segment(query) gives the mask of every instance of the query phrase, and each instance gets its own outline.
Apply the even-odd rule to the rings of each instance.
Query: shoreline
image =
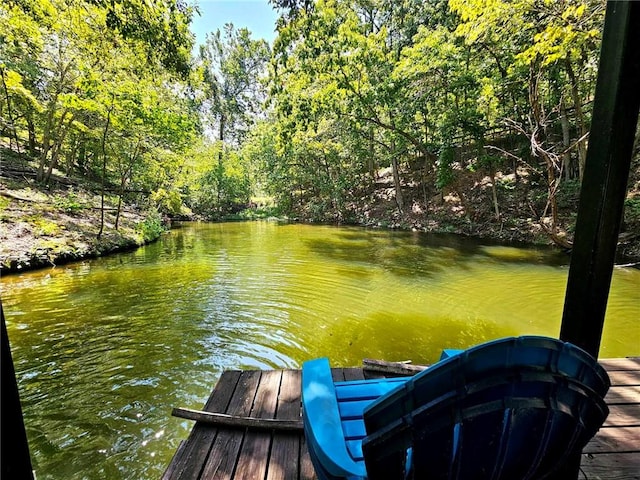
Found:
[[[135,234],[115,231],[112,224],[104,231],[106,232],[100,240],[96,239],[80,242],[76,244],[70,243],[68,238],[61,237],[57,239],[63,241],[66,248],[51,248],[39,247],[31,251],[8,251],[3,247],[0,256],[0,276],[7,275],[14,275],[30,271],[52,268],[74,262],[97,258],[119,253],[128,252],[157,241],[164,232],[160,232],[157,236],[143,241]],[[428,234],[440,234],[457,235],[482,241],[522,247],[545,247],[555,249],[562,253],[563,249],[548,243],[531,241],[521,238],[505,238],[494,235],[473,235],[466,232],[434,229],[430,230],[424,227],[397,225],[387,226],[376,223],[354,223],[349,225],[367,229],[410,231]],[[640,259],[630,256],[619,256],[618,261],[625,263],[615,266],[636,268],[640,267]],[[129,221],[141,221],[144,217],[139,213],[128,212]],[[11,240],[2,235],[0,236],[4,245],[11,244]],[[183,219],[175,223],[195,221]],[[262,219],[254,219],[242,221],[257,221]],[[570,257],[570,252],[564,252]],[[302,222],[312,224],[316,222]]]
[[[118,221],[118,229],[115,228],[116,216],[115,207],[105,211],[103,232],[99,239],[101,214],[97,195],[85,193],[62,191],[45,192],[29,188],[9,189],[4,186],[0,192],[0,275],[11,275],[39,269],[50,268],[74,262],[132,250],[157,240],[165,229],[159,216],[128,206],[122,208]]]

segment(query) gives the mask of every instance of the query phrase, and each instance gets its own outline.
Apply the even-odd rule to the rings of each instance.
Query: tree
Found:
[[[207,116],[210,120],[210,124],[220,145],[217,154],[217,165],[207,178],[213,182],[217,195],[216,207],[220,213],[224,202],[223,198],[226,187],[234,183],[224,175],[228,170],[224,164],[224,157],[229,155],[229,147],[237,148],[241,144],[250,128],[260,116],[266,92],[260,80],[266,73],[266,64],[270,54],[268,44],[263,40],[252,40],[250,31],[245,28],[236,30],[232,24],[226,24],[223,33],[219,30],[207,36],[206,44],[201,46],[200,55],[205,91],[205,106]]]
[[[21,130],[28,130],[29,149],[37,158],[38,179],[47,185],[55,168],[60,168],[62,158],[66,172],[73,175],[75,169],[89,181],[99,180],[104,224],[105,191],[113,190],[118,194],[117,214],[130,185],[141,192],[170,185],[176,169],[175,157],[164,152],[182,152],[200,130],[192,89],[184,82],[185,67],[189,67],[192,36],[187,30],[191,9],[171,2],[126,2],[35,0],[23,2],[9,2],[0,6],[0,24],[3,28],[1,50],[3,62],[1,66],[3,92],[0,109],[12,131],[13,144],[19,148]],[[162,52],[151,52],[156,47],[162,47]]]
[[[516,110],[516,116],[505,110],[503,114],[509,124],[529,140],[532,158],[541,160],[546,176],[548,196],[542,218],[550,210],[551,226],[541,223],[557,243],[567,245],[557,234],[558,213],[557,200],[563,169],[570,170],[570,151],[576,149],[581,179],[586,150],[587,120],[583,107],[586,92],[591,90],[595,73],[597,47],[604,13],[603,2],[596,0],[573,2],[551,2],[539,0],[525,0],[513,1],[493,0],[489,2],[477,0],[471,1],[450,0],[451,9],[459,15],[461,20],[456,32],[478,51],[484,50],[490,52],[500,73],[501,88],[510,88],[513,96],[517,90],[505,85],[517,85],[526,110]],[[575,141],[571,144],[566,105],[568,97],[573,103]],[[558,130],[562,131],[562,141],[556,135]]]

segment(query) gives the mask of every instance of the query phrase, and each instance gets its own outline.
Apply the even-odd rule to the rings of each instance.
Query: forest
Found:
[[[188,26],[198,12],[198,4],[177,0],[7,0],[0,7],[0,138],[5,174],[20,165],[22,178],[43,189],[67,179],[66,207],[73,206],[79,188],[99,194],[101,207],[134,205],[156,215],[213,220],[269,214],[307,221],[398,227],[547,242],[570,248],[587,148],[605,4],[604,0],[270,0],[279,13],[275,42],[252,38],[250,30],[230,24],[208,35],[205,44],[197,47]],[[637,240],[640,229],[640,157],[636,140],[622,238]]]

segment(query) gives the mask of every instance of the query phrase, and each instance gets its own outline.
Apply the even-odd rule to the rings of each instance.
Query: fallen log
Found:
[[[301,420],[271,419],[230,415],[226,414],[201,411],[178,407],[172,409],[172,416],[193,420],[215,426],[239,428],[249,428],[261,430],[295,431],[300,433],[303,429],[303,424]]]
[[[0,190],[0,195],[4,196],[5,197],[25,202],[29,202],[34,203],[39,202],[39,200],[28,198],[6,190]]]
[[[363,370],[389,375],[410,376],[420,372],[427,368],[426,366],[409,364],[410,361],[396,362],[391,362],[373,359],[365,359],[363,361]]]

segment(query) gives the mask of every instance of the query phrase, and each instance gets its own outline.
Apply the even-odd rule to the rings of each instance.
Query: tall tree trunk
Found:
[[[372,185],[376,183],[377,177],[375,157],[374,131],[371,125],[369,128],[369,149],[368,168],[371,181]]]
[[[564,99],[561,99],[560,108],[560,120],[562,131],[564,151],[562,157],[562,162],[565,180],[569,180],[571,177],[571,155],[569,147],[570,147],[570,127],[567,115],[567,112]]]
[[[0,66],[0,78],[1,76],[7,107],[7,116],[9,121],[10,127],[10,131],[13,135],[13,138],[15,142],[17,152],[20,153],[20,148],[16,129],[13,117],[12,112],[9,93],[7,85],[5,80],[5,76],[4,69]],[[10,137],[10,149],[11,147],[11,135]]]
[[[77,166],[79,171],[85,172],[86,168],[86,156],[87,156],[85,139],[81,138],[79,142],[77,158]]]
[[[585,121],[579,90],[578,82],[570,60],[567,58],[565,61],[565,67],[571,83],[571,91],[574,105],[576,120],[576,124],[579,140],[577,146],[579,171],[580,181],[582,181],[587,152],[586,140],[586,136],[588,132]]]
[[[96,238],[100,239],[103,233],[104,227],[104,215],[105,211],[104,206],[105,193],[106,171],[107,158],[106,145],[106,141],[110,124],[110,117],[112,110],[114,106],[114,99],[112,95],[112,101],[107,113],[107,117],[103,131],[101,142],[101,149],[103,160],[102,167],[101,190],[101,215],[100,228]]]
[[[422,185],[423,200],[425,211],[428,207],[427,180],[428,173],[429,159],[427,156],[423,156],[423,160],[422,177],[421,181]],[[429,138],[429,133],[427,117],[427,112],[423,110],[424,143],[427,145]]]
[[[52,146],[51,151],[51,158],[47,172],[43,179],[45,183],[49,181],[51,177],[53,169],[56,168],[60,152],[65,139],[75,118],[76,117],[72,114],[68,122],[64,125],[64,120],[68,112],[65,111],[61,117],[58,137]]]
[[[57,96],[56,94],[49,103],[43,134],[42,148],[41,149],[37,174],[37,180],[42,182],[44,177],[44,170],[47,160],[50,148],[53,125],[56,110]]]
[[[71,175],[73,173],[73,169],[78,148],[80,141],[77,137],[74,137],[71,145],[71,149],[66,152],[65,159],[65,163],[64,168],[67,175]]]
[[[500,220],[500,213],[497,193],[496,182],[496,177],[497,173],[496,171],[495,164],[492,160],[490,163],[491,186],[492,196],[492,201],[496,220]]]
[[[119,225],[119,220],[121,212],[121,208],[127,180],[131,177],[134,165],[137,159],[139,153],[142,140],[139,138],[137,142],[126,169],[121,176],[120,186],[119,190],[118,201],[115,223],[114,227],[117,232]]]
[[[119,221],[122,203],[123,193],[123,186],[120,191],[118,196],[118,200],[116,216],[115,223],[114,227],[117,232],[119,228]]]
[[[395,198],[398,209],[400,213],[404,213],[404,202],[401,185],[401,181],[399,171],[399,167],[397,155],[395,145],[395,139],[392,139],[391,144],[391,161],[392,171],[394,182],[395,194]]]
[[[33,112],[30,108],[26,116],[27,125],[28,133],[28,144],[29,152],[33,158],[36,154],[36,139],[35,124],[33,118]]]
[[[224,141],[224,136],[226,125],[226,116],[223,114],[221,114],[220,121],[219,135],[220,149],[218,155],[217,176],[216,174],[217,186],[217,205],[218,213],[221,215],[222,211],[221,198],[222,200],[223,177],[224,172],[223,167]]]
[[[557,200],[556,196],[559,185],[559,179],[556,175],[556,167],[552,154],[542,147],[546,139],[546,121],[539,94],[540,71],[537,67],[537,61],[530,65],[529,88],[530,113],[532,130],[530,139],[532,152],[535,156],[542,158],[546,167],[548,199],[543,216],[551,209],[551,226],[549,230],[542,221],[540,222],[542,227],[546,229],[552,240],[557,243],[558,239],[557,233],[558,213]]]

